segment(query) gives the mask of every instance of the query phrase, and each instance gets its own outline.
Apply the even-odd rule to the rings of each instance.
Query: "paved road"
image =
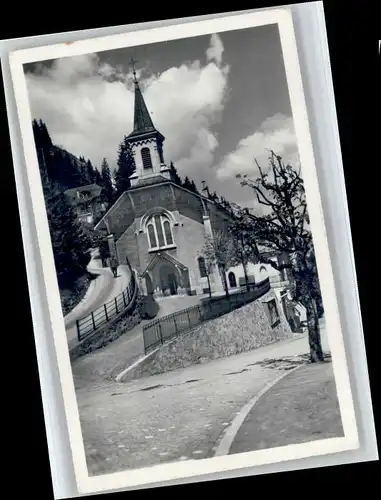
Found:
[[[77,343],[76,320],[85,317],[93,311],[100,307],[105,303],[113,299],[127,287],[130,279],[130,271],[128,267],[124,265],[118,267],[118,277],[114,278],[113,274],[109,268],[102,268],[100,259],[92,258],[87,268],[89,272],[99,275],[96,279],[91,282],[88,291],[83,299],[65,318],[65,325],[69,348]]]
[[[308,442],[312,439],[326,439],[334,437],[340,437],[344,435],[334,378],[332,363],[307,365],[289,374],[271,388],[253,407],[244,420],[230,447],[229,454],[240,453],[293,444]],[[267,416],[271,414],[271,421]]]
[[[246,353],[187,368],[182,370],[122,384],[98,379],[98,384],[77,389],[77,396],[88,463],[89,473],[93,475],[153,465],[163,462],[212,457],[224,431],[241,409],[251,398],[282,373],[282,368],[275,370],[256,363],[264,359],[304,354],[308,352],[308,338],[304,335],[291,341],[284,341]]]
[[[113,379],[127,367],[144,355],[143,331],[143,326],[153,320],[144,320],[134,328],[124,334],[116,340],[105,347],[90,354],[76,359],[72,365],[72,369],[76,388],[86,388],[90,387],[94,384],[99,384],[99,379]],[[158,299],[157,301],[160,308],[157,318],[170,314],[180,309],[188,308],[200,302],[200,297],[192,296],[187,297],[171,297]]]

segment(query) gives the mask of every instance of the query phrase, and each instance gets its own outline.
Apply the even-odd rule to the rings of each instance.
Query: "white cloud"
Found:
[[[26,76],[33,118],[44,120],[55,144],[60,145],[76,155],[83,155],[99,166],[103,157],[107,158],[111,166],[115,166],[118,145],[124,136],[132,132],[134,101],[130,75],[124,74],[120,67],[115,67],[100,62],[96,54],[56,60],[52,67]],[[213,35],[206,50],[207,64],[202,66],[200,61],[171,68],[158,75],[150,75],[141,81],[141,85],[148,108],[152,114],[153,123],[165,137],[164,151],[166,162],[174,161],[180,173],[186,173],[193,176],[193,172],[201,171],[213,163],[213,152],[218,145],[218,139],[212,131],[213,125],[220,120],[226,98],[228,67],[222,64],[223,45],[218,35]],[[192,167],[192,172],[185,172],[188,167]]]
[[[224,157],[217,169],[217,175],[220,180],[224,180],[229,178],[233,178],[238,174],[247,174],[254,177],[258,174],[258,170],[255,159],[265,171],[268,166],[268,162],[269,150],[273,150],[276,154],[281,156],[285,162],[289,162],[292,166],[297,167],[299,163],[297,149],[295,132],[292,118],[277,114],[264,121],[257,131],[240,141],[235,150]]]
[[[224,48],[218,34],[210,37],[209,47],[205,47],[206,64],[198,60],[169,69],[158,75],[148,73],[146,69],[137,72],[141,79],[141,87],[155,126],[166,138],[164,145],[164,155],[167,163],[173,160],[181,176],[189,175],[199,187],[203,179],[209,187],[232,201],[251,207],[255,206],[252,189],[241,187],[236,177],[236,173],[257,175],[254,157],[265,167],[268,163],[266,149],[272,149],[294,165],[297,161],[297,151],[292,119],[279,114],[265,120],[259,129],[237,143],[236,149],[219,161],[214,157],[219,145],[216,125],[221,120],[228,94],[228,83],[229,67],[222,60]],[[57,60],[50,69],[42,68],[34,74],[26,74],[33,117],[44,120],[55,144],[60,145],[77,156],[82,155],[99,167],[104,156],[115,168],[118,146],[123,137],[132,131],[134,102],[131,74],[126,74],[121,67],[100,62],[98,56],[96,54]]]
[[[219,65],[221,65],[222,61],[222,56],[224,49],[221,39],[217,34],[213,34],[211,37],[211,41],[210,46],[207,50],[206,54],[209,61],[214,61]]]

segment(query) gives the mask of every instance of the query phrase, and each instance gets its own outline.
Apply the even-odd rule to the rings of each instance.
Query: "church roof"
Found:
[[[141,91],[138,81],[137,82],[135,71],[134,73],[135,98],[134,109],[134,127],[132,132],[127,136],[130,138],[155,134],[161,135],[155,128]]]
[[[161,252],[156,253],[151,259],[149,263],[141,275],[141,277],[144,277],[147,273],[147,272],[153,268],[157,261],[162,260],[166,260],[171,263],[180,268],[181,270],[186,271],[187,267],[182,264],[182,263],[166,252],[165,251],[161,251]]]
[[[165,182],[169,182],[169,179],[168,179],[161,175],[145,178],[144,177],[140,179],[137,183],[135,187],[140,187],[152,185],[161,183]]]
[[[69,198],[73,202],[80,203],[84,200],[89,201],[100,196],[103,188],[98,185],[94,183],[89,185],[74,187],[76,188],[71,188],[65,191],[65,193]]]

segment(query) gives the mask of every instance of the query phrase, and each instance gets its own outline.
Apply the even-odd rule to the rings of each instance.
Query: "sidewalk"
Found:
[[[131,273],[127,265],[122,265],[118,267],[118,277],[114,279],[110,268],[95,267],[92,261],[92,267],[88,267],[89,271],[93,272],[99,276],[92,281],[87,293],[84,298],[71,313],[65,317],[65,325],[69,349],[77,344],[77,337],[76,320],[85,317],[89,314],[113,299],[125,290],[129,282]]]
[[[230,447],[229,454],[233,454],[307,442],[313,440],[344,436],[343,432],[331,361],[325,363],[306,365],[288,374],[259,398],[247,415],[243,423],[239,429]]]
[[[66,328],[71,328],[77,319],[82,316],[83,312],[91,301],[94,296],[96,287],[101,286],[102,289],[104,284],[100,283],[105,279],[104,275],[108,274],[104,268],[103,270],[100,260],[96,258],[96,254],[93,250],[91,259],[87,267],[87,271],[97,276],[96,278],[91,281],[88,289],[86,293],[82,299],[64,318]]]

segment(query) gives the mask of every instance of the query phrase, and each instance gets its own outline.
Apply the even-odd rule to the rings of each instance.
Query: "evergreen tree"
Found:
[[[46,125],[41,119],[40,122],[40,127],[41,139],[44,145],[44,147],[49,148],[51,148],[53,145],[51,138]]]
[[[39,124],[36,119],[33,119],[32,122],[32,128],[34,137],[35,145],[37,150],[41,148],[41,142],[40,129]]]
[[[182,184],[182,185],[185,189],[192,190],[192,185],[190,180],[188,176],[186,176]]]
[[[124,192],[131,187],[131,183],[129,178],[135,170],[135,164],[131,149],[129,145],[126,135],[123,140],[119,145],[117,162],[117,169],[115,173],[115,179],[116,197],[118,198]]]
[[[88,173],[87,163],[84,157],[80,155],[79,160],[79,177],[80,177],[78,186],[82,186],[90,184],[92,182],[89,177],[89,171]]]
[[[53,182],[59,185],[63,190],[80,185],[81,180],[81,176],[76,162],[76,158],[61,148],[54,146],[46,125],[43,121],[34,119],[32,125],[38,159],[42,168],[43,174],[47,176]]]
[[[114,196],[114,190],[112,182],[112,179],[109,166],[105,157],[102,162],[101,169],[101,184],[107,203],[110,204],[113,202]]]
[[[225,200],[224,206],[226,209],[227,210],[232,213],[233,213],[233,209],[231,203],[227,200]]]
[[[197,188],[193,180],[190,183],[190,189],[189,187],[190,191],[191,191],[195,193],[199,193],[198,192]]]
[[[103,182],[102,176],[98,169],[98,168],[95,167],[94,172],[94,183],[100,186],[102,186],[102,182]]]
[[[176,168],[173,163],[172,161],[170,164],[170,174],[172,182],[180,186],[182,186],[182,182],[181,178],[178,173]]]
[[[35,118],[32,123],[34,138],[37,150],[42,149],[48,150],[53,147],[53,144],[45,123],[40,120],[38,122]]]
[[[95,183],[95,171],[93,166],[90,160],[87,160],[86,165],[86,173],[89,185],[90,184]]]
[[[50,155],[49,161],[50,167],[48,170],[48,174],[51,181],[59,184],[63,190],[83,185],[83,164],[77,164],[74,157],[62,149],[54,147]]]
[[[33,120],[32,125],[40,171],[50,232],[57,276],[60,288],[74,288],[76,279],[84,274],[90,258],[89,250],[92,245],[91,231],[85,231],[79,222],[64,192],[66,189],[84,184],[80,166],[86,165],[86,160],[81,162],[74,156],[53,144],[46,126],[42,120]],[[89,165],[87,165],[86,176],[90,170]]]
[[[208,198],[212,201],[216,202],[217,204],[219,201],[219,199],[217,193],[215,191],[212,193],[211,194],[208,190]]]
[[[32,126],[36,149],[38,159],[40,167],[40,172],[42,177],[49,177],[52,169],[52,162],[51,162],[53,151],[53,146],[52,141],[45,125],[42,121],[37,121],[35,118],[32,123]],[[42,179],[43,181],[46,179]]]
[[[74,213],[72,208],[65,195],[57,184],[45,179],[43,185],[44,195],[50,232],[57,276],[60,288],[69,288],[74,285],[77,278],[86,272],[86,267],[90,260],[89,250],[91,245],[90,239],[84,232]]]

